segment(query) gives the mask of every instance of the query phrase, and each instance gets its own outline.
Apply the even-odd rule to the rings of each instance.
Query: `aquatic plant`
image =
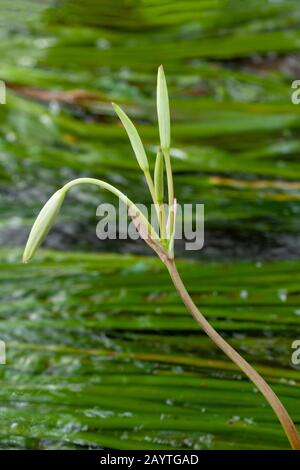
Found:
[[[160,142],[160,148],[157,154],[153,182],[146,153],[143,144],[133,123],[121,108],[113,103],[113,106],[121,121],[127,133],[139,165],[144,174],[157,214],[159,225],[159,234],[154,228],[136,205],[127,196],[112,185],[104,181],[93,178],[80,178],[70,181],[55,193],[44,206],[38,216],[31,230],[23,255],[23,261],[27,262],[31,259],[51,228],[60,209],[66,194],[73,186],[80,184],[94,184],[113,193],[127,205],[129,214],[133,221],[141,237],[156,253],[167,268],[174,285],[184,304],[193,317],[211,339],[250,379],[262,393],[271,406],[278,418],[288,438],[293,449],[300,450],[300,437],[294,424],[287,411],[275,393],[258,372],[215,330],[198,309],[189,294],[177,270],[174,254],[174,246],[176,211],[176,200],[174,196],[173,178],[170,155],[170,145],[171,139],[169,102],[166,79],[161,65],[158,70],[157,87],[157,108]],[[166,173],[168,192],[168,207],[166,215],[163,203],[164,172]]]

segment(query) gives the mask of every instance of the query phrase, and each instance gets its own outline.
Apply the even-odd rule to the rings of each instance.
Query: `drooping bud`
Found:
[[[159,129],[161,148],[165,150],[170,148],[170,117],[169,102],[167,86],[166,80],[162,64],[158,69],[157,84],[157,109]]]
[[[129,138],[137,160],[143,172],[149,171],[149,165],[145,150],[140,137],[134,125],[130,119],[126,114],[119,106],[114,103],[111,103],[114,109],[121,121],[127,133]]]
[[[32,257],[38,248],[45,238],[54,223],[54,222],[64,200],[65,194],[66,191],[62,188],[54,193],[51,197],[42,208],[35,221],[30,232],[25,248],[23,255],[23,262],[27,263]]]

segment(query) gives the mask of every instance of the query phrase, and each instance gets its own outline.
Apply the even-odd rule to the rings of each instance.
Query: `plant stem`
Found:
[[[160,225],[161,220],[160,215],[160,211],[159,204],[156,198],[154,184],[150,173],[149,170],[144,172],[145,178],[154,204],[158,221],[160,229],[160,233],[162,231],[162,227]]]
[[[257,387],[271,406],[278,418],[290,442],[292,449],[296,450],[300,450],[300,437],[294,424],[287,411],[277,396],[266,382],[248,362],[231,346],[226,342],[223,338],[210,324],[197,308],[186,289],[177,270],[174,260],[166,259],[164,262],[168,270],[175,287],[179,294],[183,302],[196,321],[203,329],[206,333],[219,348],[240,368]]]
[[[144,170],[144,175],[150,192],[152,199],[152,200],[155,205],[157,204],[155,193],[154,184],[151,176],[149,170],[145,171]]]
[[[73,187],[80,184],[91,184],[96,185],[103,189],[107,190],[114,194],[127,205],[128,209],[131,209],[134,213],[138,214],[141,221],[145,227],[151,237],[155,240],[159,239],[158,235],[147,219],[132,201],[124,194],[116,188],[110,184],[98,179],[94,178],[86,177],[78,178],[71,181],[64,185],[62,189],[66,192]]]
[[[165,203],[161,202],[159,204],[159,219],[160,233],[162,241],[165,241],[166,239],[166,235],[165,216],[165,211],[164,204]]]
[[[171,235],[173,231],[174,217],[174,207],[173,209],[174,201],[174,192],[173,179],[171,163],[170,158],[170,154],[169,149],[162,149],[162,150],[164,157],[167,177],[168,193],[168,202],[169,208],[168,221],[168,225],[167,236],[169,240]]]

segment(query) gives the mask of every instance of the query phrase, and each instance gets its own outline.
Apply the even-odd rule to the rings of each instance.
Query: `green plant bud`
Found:
[[[161,151],[160,150],[157,154],[155,163],[154,176],[155,193],[157,201],[160,205],[163,201],[164,195],[164,160],[163,155]]]
[[[167,86],[166,80],[162,64],[158,69],[157,84],[157,109],[159,129],[161,148],[164,150],[170,148],[170,119],[169,102]]]
[[[145,150],[140,137],[137,130],[132,122],[126,114],[119,106],[114,103],[112,103],[113,108],[121,121],[127,133],[129,138],[137,160],[143,172],[148,171],[149,169],[149,165]]]
[[[38,215],[30,232],[25,249],[23,255],[23,262],[28,262],[32,257],[38,248],[45,238],[52,226],[64,200],[65,194],[65,189],[60,189],[53,194],[43,207]]]

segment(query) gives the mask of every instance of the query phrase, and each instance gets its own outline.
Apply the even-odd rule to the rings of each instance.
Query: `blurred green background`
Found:
[[[291,102],[291,82],[300,78],[300,1],[270,0],[114,0],[43,0],[0,0],[0,79],[6,83],[6,105],[0,105],[1,253],[0,276],[0,338],[7,343],[7,364],[1,366],[0,449],[42,449],[286,449],[289,445],[273,412],[245,377],[211,344],[182,306],[164,269],[142,242],[100,242],[96,236],[96,208],[102,201],[114,201],[108,194],[89,187],[76,187],[67,198],[59,219],[38,256],[27,267],[20,264],[22,247],[40,207],[59,186],[77,176],[95,176],[115,184],[136,202],[150,202],[145,185],[125,133],[111,109],[110,101],[116,101],[135,119],[153,165],[158,139],[155,104],[156,69],[162,62],[168,79],[172,121],[172,160],[177,198],[180,202],[205,203],[205,245],[202,251],[184,252],[182,244],[178,243],[179,266],[192,296],[215,327],[262,373],[280,397],[300,427],[300,368],[291,364],[292,342],[300,337],[299,249],[300,245],[299,108]]]

